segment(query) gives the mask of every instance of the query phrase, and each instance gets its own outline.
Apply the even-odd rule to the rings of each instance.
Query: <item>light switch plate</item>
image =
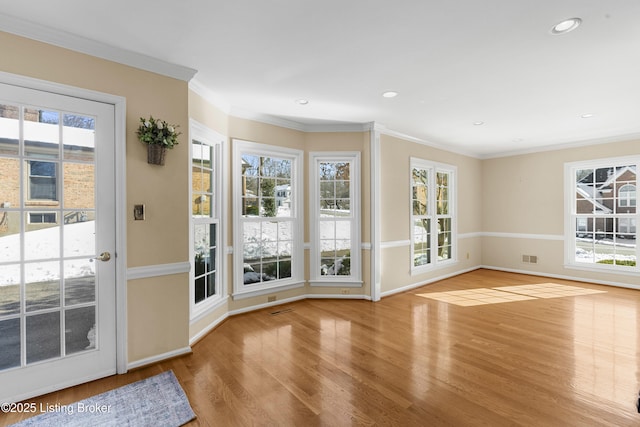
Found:
[[[138,204],[134,205],[134,220],[145,220],[145,205],[143,204]]]

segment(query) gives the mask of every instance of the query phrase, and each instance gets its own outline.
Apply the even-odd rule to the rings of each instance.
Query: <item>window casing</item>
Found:
[[[636,243],[637,233],[638,213],[636,207],[637,170],[640,157],[628,157],[569,163],[565,165],[566,217],[565,233],[566,265],[570,267],[626,272],[640,272],[637,265],[638,251]]]
[[[234,298],[243,298],[298,287],[304,285],[302,242],[303,235],[302,182],[302,151],[240,140],[233,140],[234,263]]]
[[[361,276],[360,207],[360,152],[348,152],[330,153],[316,152],[310,154],[310,193],[311,273],[311,285],[324,286],[362,286]]]
[[[222,245],[224,241],[222,229],[222,163],[224,137],[192,121],[190,125],[190,134],[191,138],[190,151],[191,155],[190,170],[191,195],[190,200],[191,224],[191,241],[192,255],[190,303],[192,319],[216,307],[225,299],[224,278],[222,269],[224,252]]]
[[[446,265],[456,261],[457,244],[455,200],[456,192],[456,167],[428,161],[422,159],[412,158],[411,163],[410,181],[411,243],[411,268],[412,274],[418,274],[433,268]]]

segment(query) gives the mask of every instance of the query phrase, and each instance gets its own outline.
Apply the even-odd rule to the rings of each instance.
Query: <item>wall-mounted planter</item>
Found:
[[[147,145],[147,161],[149,164],[160,165],[165,165],[165,158],[167,147],[160,145],[149,144],[151,145]]]
[[[165,161],[166,150],[172,148],[178,144],[178,137],[181,133],[177,131],[178,125],[171,125],[160,119],[154,119],[151,115],[148,119],[140,117],[140,124],[137,131],[138,139],[143,143],[147,144],[147,160],[149,164],[164,165]]]

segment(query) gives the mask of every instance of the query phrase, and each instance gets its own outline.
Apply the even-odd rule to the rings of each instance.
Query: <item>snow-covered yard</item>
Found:
[[[577,262],[590,263],[598,263],[615,259],[618,261],[636,261],[636,243],[635,239],[626,239],[623,241],[614,241],[610,239],[593,240],[585,238],[576,238],[576,252],[575,259]]]
[[[64,236],[64,258],[70,258],[63,261],[64,277],[69,278],[76,278],[90,276],[95,274],[95,263],[90,260],[95,254],[95,221],[86,221],[27,232],[24,238],[24,252],[26,262],[25,275],[26,283],[32,283],[59,280],[61,276],[60,262],[55,259],[60,259],[61,253],[60,245],[62,232]],[[19,233],[0,237],[0,263],[12,263],[0,267],[0,286],[15,285],[20,283],[20,256],[21,246]],[[52,259],[56,261],[46,261]]]

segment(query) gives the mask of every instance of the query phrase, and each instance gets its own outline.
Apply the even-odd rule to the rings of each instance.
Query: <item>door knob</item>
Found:
[[[109,252],[104,252],[100,254],[100,255],[90,259],[93,260],[97,260],[105,262],[110,260],[111,258],[111,256]]]

